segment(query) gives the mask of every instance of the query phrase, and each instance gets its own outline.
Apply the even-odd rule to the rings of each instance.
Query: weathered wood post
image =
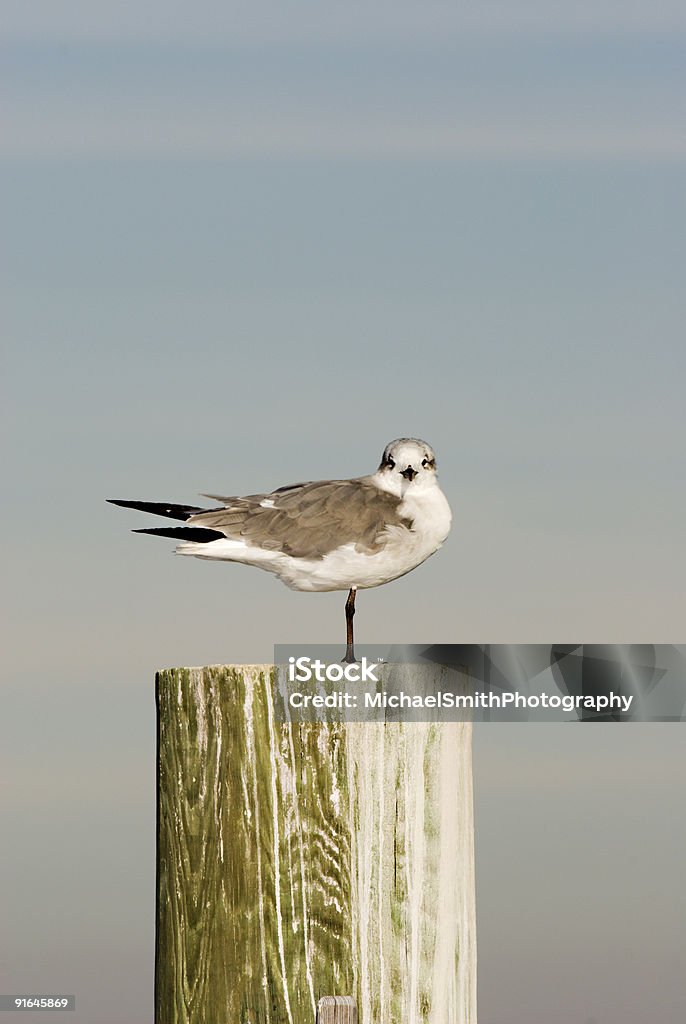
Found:
[[[359,1024],[476,1024],[474,865],[470,723],[291,723],[276,721],[272,696],[275,670],[270,664],[168,670],[158,673],[158,895],[156,961],[156,1024],[314,1024],[319,1009],[319,1024],[350,1024],[359,1010]],[[323,1000],[334,996],[351,998],[349,1002]]]
[[[324,996],[318,1002],[316,1024],[358,1024],[358,1017],[357,1008],[354,998],[349,996]]]

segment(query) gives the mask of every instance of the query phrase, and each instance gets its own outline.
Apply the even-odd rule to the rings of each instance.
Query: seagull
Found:
[[[316,481],[288,485],[266,493],[243,496],[202,495],[222,504],[209,510],[194,506],[156,502],[108,499],[110,503],[185,522],[184,526],[140,529],[133,532],[180,540],[175,553],[206,559],[245,563],[272,572],[291,589],[310,592],[347,590],[345,663],[355,663],[353,623],[357,590],[379,586],[407,574],[435,553],[445,541],[451,526],[451,509],[438,484],[435,453],[428,443],[416,438],[399,438],[386,445],[379,467],[373,474],[352,479]]]

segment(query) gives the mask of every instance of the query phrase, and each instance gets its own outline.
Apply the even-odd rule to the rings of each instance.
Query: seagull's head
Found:
[[[400,438],[389,443],[385,448],[376,476],[379,483],[384,489],[403,496],[408,489],[423,489],[434,484],[436,480],[436,458],[433,449],[424,441],[414,438]]]

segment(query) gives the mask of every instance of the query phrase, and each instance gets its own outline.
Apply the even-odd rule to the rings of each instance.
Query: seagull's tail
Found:
[[[225,534],[210,529],[189,527],[170,527],[168,528],[153,528],[132,530],[132,532],[160,536],[175,539],[179,539],[188,542],[196,542],[202,544],[221,539],[226,540]]]
[[[111,503],[122,507],[131,508],[172,519],[185,521],[194,514],[207,510],[198,507],[166,503],[107,499]],[[186,542],[204,544],[220,539],[225,539],[225,534],[214,530],[200,527],[169,527],[159,528],[138,529],[131,532],[147,534],[182,540]]]

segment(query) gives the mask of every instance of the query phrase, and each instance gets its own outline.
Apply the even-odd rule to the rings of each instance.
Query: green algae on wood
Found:
[[[319,997],[352,994],[357,1000],[361,1024],[475,1024],[473,826],[471,803],[471,735],[468,723],[282,723],[275,720],[272,693],[274,668],[263,665],[165,670],[157,676],[159,743],[158,905],[156,968],[156,1024],[314,1024]]]

